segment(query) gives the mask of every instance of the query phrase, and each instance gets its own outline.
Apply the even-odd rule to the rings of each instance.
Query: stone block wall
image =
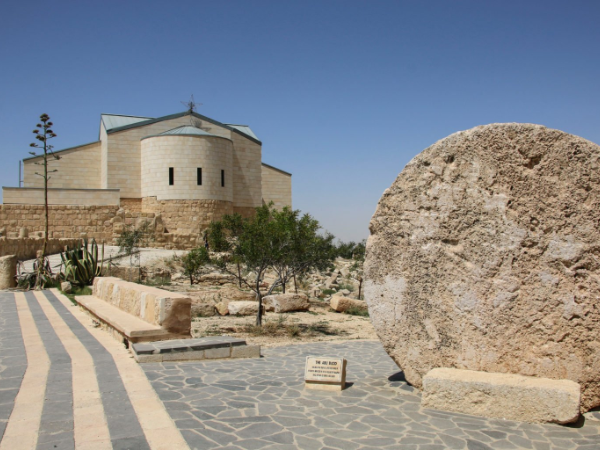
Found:
[[[42,249],[43,243],[43,238],[36,237],[26,238],[14,238],[0,237],[0,257],[10,255],[15,255],[19,261],[32,259],[37,257],[37,252]],[[65,251],[65,247],[75,248],[82,239],[74,238],[61,238],[59,239],[49,239],[47,245],[47,254],[54,254]]]
[[[140,198],[121,198],[120,201],[120,207],[128,211],[141,213],[142,209],[142,199]]]
[[[200,235],[208,226],[213,221],[220,220],[223,215],[228,214],[232,214],[233,210],[231,202],[216,200],[177,200],[159,201],[154,197],[142,198],[142,211],[145,213],[153,213],[160,216],[166,233],[175,234],[183,234]]]
[[[248,208],[252,208],[260,206],[262,200],[261,193],[261,178],[262,174],[261,167],[262,150],[260,145],[236,133],[231,133],[231,138],[234,144],[233,161],[233,199],[235,207]]]
[[[128,198],[141,198],[141,141],[144,137],[161,133],[177,127],[190,124],[189,115],[154,123],[149,125],[106,134],[102,125],[101,139],[103,139],[102,158],[103,167],[102,172],[104,187],[110,188],[117,187],[121,189],[121,195]],[[208,133],[230,138],[230,131],[217,126],[212,126]]]
[[[80,238],[82,233],[86,233],[89,238],[94,238],[99,242],[111,242],[113,235],[111,219],[115,216],[119,207],[115,205],[110,206],[53,205],[49,206],[49,238]],[[18,233],[20,228],[27,228],[29,233],[44,232],[44,205],[22,205],[2,204],[0,208],[0,228],[4,228],[6,233]]]
[[[48,188],[48,201],[50,205],[96,205],[100,206],[111,205],[119,205],[120,201],[120,193],[119,189],[102,190],[103,189],[84,189],[62,188]],[[44,205],[44,190],[42,187],[38,188],[17,188],[3,187],[3,200],[5,204]]]
[[[220,137],[205,136],[165,135],[145,138],[141,142],[141,148],[142,198],[155,197],[160,200],[184,199],[215,200],[233,201],[233,182],[232,159],[233,146],[231,140]],[[197,168],[202,168],[202,185],[197,184]],[[173,185],[169,185],[169,168],[173,168],[174,174]],[[221,171],[224,171],[225,182],[223,187],[221,181]]]
[[[48,166],[49,170],[59,170],[49,179],[49,187],[54,188],[102,188],[101,184],[99,168],[101,159],[101,142],[96,142],[79,146],[57,152],[60,157],[59,161],[50,156]],[[42,156],[24,160],[24,187],[43,187],[43,178],[34,174],[39,171],[42,167],[37,164],[43,160]]]
[[[279,209],[288,206],[292,207],[292,194],[291,175],[265,164],[262,164],[262,197],[264,202],[268,204],[272,200],[275,207]]]

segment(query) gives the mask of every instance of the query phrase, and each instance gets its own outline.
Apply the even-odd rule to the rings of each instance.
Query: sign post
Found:
[[[346,360],[342,358],[318,357],[310,356],[306,358],[305,375],[305,388],[310,389],[336,391],[344,389],[346,380]]]

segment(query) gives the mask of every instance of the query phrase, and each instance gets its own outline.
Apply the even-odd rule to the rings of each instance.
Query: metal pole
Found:
[[[18,178],[19,182],[19,187],[22,187],[21,170],[21,166],[22,162],[23,161],[19,160],[19,174]]]

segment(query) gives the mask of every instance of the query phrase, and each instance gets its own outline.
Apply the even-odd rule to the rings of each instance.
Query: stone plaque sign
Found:
[[[305,373],[305,387],[310,389],[325,390],[341,390],[345,388],[346,370],[346,360],[342,358],[308,356],[306,360]]]

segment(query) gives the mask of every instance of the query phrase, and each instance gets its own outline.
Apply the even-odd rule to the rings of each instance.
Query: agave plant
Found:
[[[73,249],[67,248],[66,252],[61,254],[61,258],[64,265],[64,274],[65,280],[70,282],[75,285],[80,286],[84,286],[91,285],[96,276],[101,276],[103,269],[104,244],[102,244],[102,259],[99,264],[98,251],[98,245],[93,238],[90,246],[92,251],[88,250],[88,240],[84,239],[83,244]]]

